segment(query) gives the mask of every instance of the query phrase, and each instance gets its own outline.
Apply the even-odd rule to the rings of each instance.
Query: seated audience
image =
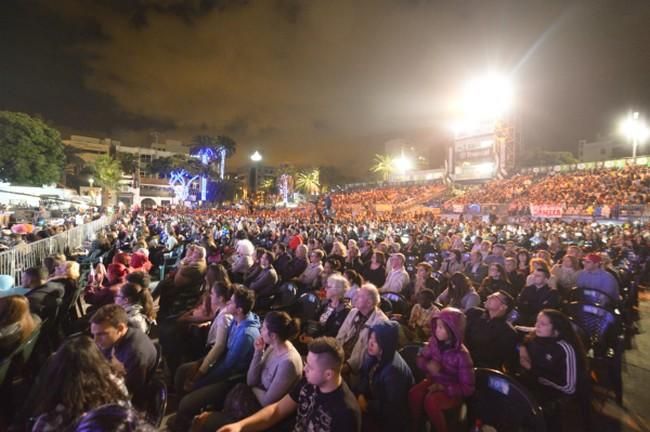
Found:
[[[299,323],[284,312],[270,312],[265,317],[262,327],[261,335],[255,342],[255,353],[248,369],[246,384],[240,383],[231,390],[226,397],[223,410],[215,412],[207,412],[198,416],[193,427],[202,431],[211,432],[228,423],[240,420],[254,413],[262,408],[278,401],[288,393],[301,378],[303,366],[301,356],[290,341],[298,333]]]
[[[409,414],[408,397],[409,389],[414,385],[414,378],[408,365],[397,351],[399,326],[395,321],[386,321],[374,325],[370,331],[366,356],[360,372],[360,381],[355,390],[363,418],[362,426],[364,431],[395,431],[401,428],[409,428]]]
[[[128,282],[121,286],[119,293],[115,296],[115,303],[123,307],[127,314],[129,326],[136,328],[148,335],[151,325],[155,322],[156,314],[152,297],[150,291],[146,288],[134,283]]]
[[[198,376],[194,375],[189,393],[182,398],[178,407],[178,411],[172,426],[173,430],[184,431],[189,427],[192,420],[206,405],[211,404],[222,405],[227,393],[237,383],[233,378],[246,371],[254,353],[254,342],[260,335],[260,320],[252,311],[255,300],[254,292],[241,286],[236,286],[226,308],[229,314],[234,318],[228,330],[226,349],[214,363],[208,366],[207,372]],[[176,374],[175,382],[177,391],[185,390],[186,386],[181,384],[187,380],[181,373],[190,373],[191,370],[179,370]]]
[[[560,298],[557,291],[548,286],[549,272],[544,268],[540,267],[532,273],[532,284],[525,287],[520,294],[516,303],[519,316],[517,320],[517,324],[526,326],[534,324],[538,313],[543,309],[551,308],[556,309],[560,307]]]
[[[584,349],[568,318],[559,311],[551,309],[544,309],[537,316],[534,332],[529,335],[519,349],[520,364],[526,374],[526,381],[538,401],[543,407],[549,430],[561,430],[561,424],[555,414],[552,404],[569,396],[574,396],[581,381],[586,378],[586,359]]]
[[[349,313],[337,333],[336,340],[343,348],[345,356],[344,372],[346,375],[350,373],[357,374],[360,368],[367,348],[367,343],[369,335],[369,328],[380,322],[389,320],[384,313],[379,309],[380,297],[377,288],[371,284],[363,284],[358,292],[355,306]]]
[[[315,337],[322,336],[326,336],[335,337],[351,309],[350,303],[345,296],[349,286],[347,280],[342,276],[338,274],[334,274],[329,277],[327,282],[326,297],[320,306],[317,313],[318,321],[303,323],[305,325],[299,339],[301,343],[306,344],[310,343]]]
[[[504,291],[498,291],[488,296],[483,309],[476,307],[467,311],[467,326],[465,336],[465,343],[472,357],[475,366],[511,372],[515,370],[517,355],[516,357],[517,332],[507,320],[508,315],[514,305],[514,300],[510,294]]]
[[[126,311],[120,305],[111,304],[100,307],[90,319],[91,327],[91,332],[98,346],[102,351],[107,359],[112,362],[119,371],[125,375],[125,383],[129,393],[133,396],[132,402],[136,408],[142,408],[147,398],[146,384],[154,371],[156,365],[157,355],[156,347],[146,334],[139,329],[128,326],[128,317]]]
[[[432,327],[432,335],[427,346],[423,348],[417,358],[418,367],[426,372],[427,377],[421,382],[412,387],[409,393],[409,403],[414,432],[419,430],[424,411],[437,432],[447,432],[447,426],[444,414],[444,410],[456,407],[462,403],[464,398],[470,396],[474,391],[474,373],[472,359],[467,349],[463,343],[465,328],[465,317],[462,311],[454,308],[445,308],[435,315],[431,323]]]
[[[431,320],[433,315],[439,311],[438,307],[434,305],[435,296],[434,292],[429,289],[423,288],[418,293],[416,297],[417,301],[412,308],[408,319],[408,323],[405,329],[407,339],[413,342],[423,342],[429,339],[431,335]]]
[[[26,297],[17,295],[11,295],[9,296],[0,298],[0,358],[3,358],[11,353],[23,343],[27,341],[37,327],[41,324],[41,320],[39,316],[31,313],[29,301]]]
[[[579,288],[586,288],[595,290],[607,294],[613,301],[620,301],[620,293],[618,283],[613,275],[600,267],[602,259],[599,254],[593,253],[586,255],[583,259],[584,269],[577,275],[576,283]]]
[[[22,275],[22,283],[23,287],[29,290],[25,295],[29,301],[31,311],[37,314],[43,319],[54,319],[65,293],[64,286],[54,281],[46,282],[47,278],[47,272],[45,268],[41,267],[31,267],[24,271]]]
[[[478,294],[471,284],[469,280],[464,274],[457,272],[450,277],[447,288],[439,295],[436,301],[444,306],[454,307],[465,311],[480,304],[480,298]]]
[[[295,413],[295,431],[345,432],[361,432],[361,416],[358,404],[353,394],[342,378],[341,373],[344,357],[342,348],[333,338],[323,337],[315,340],[310,344],[305,366],[304,378],[285,396],[278,402],[269,405],[251,416],[232,424],[220,428],[218,432],[237,432],[245,430],[267,430]]]
[[[106,360],[94,342],[88,336],[79,336],[65,341],[39,375],[34,393],[37,393],[32,412],[37,419],[31,431],[37,432],[62,431],[75,423],[80,416],[93,409],[109,404],[120,404],[125,406],[129,404],[128,392],[120,375]]]

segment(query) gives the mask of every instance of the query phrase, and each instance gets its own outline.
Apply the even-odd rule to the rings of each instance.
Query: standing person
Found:
[[[341,372],[344,358],[341,346],[333,338],[323,337],[315,340],[310,344],[306,361],[304,377],[290,392],[279,401],[238,422],[223,427],[217,432],[264,431],[296,412],[294,432],[307,432],[311,431],[328,432],[361,432],[361,416],[359,407],[354,395],[342,379]]]
[[[241,383],[231,390],[226,398],[223,411],[205,412],[198,416],[193,427],[205,432],[211,432],[228,423],[239,420],[254,413],[263,407],[278,401],[287,394],[301,378],[303,368],[301,356],[290,341],[298,333],[299,323],[285,312],[272,311],[266,315],[262,327],[261,335],[255,342],[255,353],[248,369],[246,384]]]
[[[462,311],[454,308],[445,308],[432,319],[432,335],[427,346],[423,348],[417,358],[418,367],[426,372],[427,376],[423,381],[412,387],[409,393],[409,402],[413,424],[413,430],[418,431],[424,410],[437,432],[447,432],[447,427],[444,415],[444,410],[459,406],[465,397],[470,396],[474,391],[474,375],[472,359],[467,349],[463,344],[463,339],[465,328],[465,316]]]
[[[360,382],[356,389],[357,397],[363,416],[363,431],[396,431],[409,426],[409,416],[408,397],[409,389],[414,385],[414,378],[408,365],[397,351],[399,334],[399,325],[393,321],[388,321],[377,324],[371,328],[366,357],[360,372]]]

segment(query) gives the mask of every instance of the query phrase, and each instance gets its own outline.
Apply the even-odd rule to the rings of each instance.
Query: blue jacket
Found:
[[[364,362],[360,371],[360,382],[356,393],[364,395],[368,401],[368,407],[367,414],[378,420],[377,424],[381,426],[383,431],[391,431],[408,430],[410,417],[408,403],[408,393],[414,382],[414,378],[408,365],[397,351],[399,325],[393,321],[387,321],[374,325],[371,330],[382,350],[382,358],[380,359],[366,355]]]
[[[199,379],[195,385],[194,389],[218,382],[241,373],[245,374],[252,360],[254,352],[254,342],[260,335],[260,321],[258,316],[250,311],[245,318],[239,323],[235,320],[232,321],[228,333],[226,350],[219,360],[209,370],[206,375]]]

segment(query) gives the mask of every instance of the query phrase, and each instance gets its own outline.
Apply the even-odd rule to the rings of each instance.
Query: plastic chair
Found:
[[[469,424],[474,424],[479,419],[483,425],[490,425],[500,432],[516,432],[523,431],[546,432],[546,427],[543,414],[540,406],[528,390],[512,378],[496,370],[483,368],[475,368],[475,393],[467,400]]]
[[[391,312],[396,314],[407,315],[409,311],[409,305],[405,298],[401,295],[396,293],[385,293],[380,296],[390,301],[391,307]]]
[[[145,416],[146,420],[157,428],[160,428],[167,407],[168,393],[167,387],[164,381],[159,378],[153,378],[148,384],[148,388],[147,392],[150,397],[146,404],[145,411]]]
[[[572,289],[569,293],[568,298],[568,303],[575,302],[593,305],[609,309],[613,309],[616,305],[616,301],[604,292],[588,288],[578,288],[580,287]]]
[[[277,292],[274,297],[273,303],[270,308],[272,310],[285,310],[292,306],[295,303],[297,294],[298,288],[296,284],[292,282],[286,282],[281,284]]]
[[[300,295],[297,300],[295,306],[295,314],[300,318],[301,322],[305,322],[317,319],[316,315],[318,310],[320,306],[320,301],[317,295],[311,292],[307,292]]]
[[[409,367],[414,377],[416,384],[423,380],[426,376],[425,372],[418,367],[416,359],[419,352],[425,344],[417,343],[413,343],[405,346],[398,351],[405,361]]]
[[[614,391],[617,403],[622,404],[623,394],[622,371],[622,360],[625,344],[625,339],[622,329],[620,316],[613,311],[598,306],[573,302],[565,306],[565,311],[576,325],[582,329],[587,340],[586,348],[591,359],[590,364],[591,368],[599,378],[603,377],[603,368],[608,382],[605,386]]]
[[[392,304],[390,300],[383,296],[380,297],[380,302],[379,307],[387,316],[393,313],[393,308]]]

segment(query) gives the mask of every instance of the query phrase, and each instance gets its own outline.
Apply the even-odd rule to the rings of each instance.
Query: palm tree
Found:
[[[138,187],[140,183],[140,167],[139,158],[135,155],[131,153],[126,153],[122,152],[117,154],[117,159],[119,162],[122,170],[124,174],[131,175],[133,178],[133,187]]]
[[[236,149],[236,143],[231,137],[221,135],[216,137],[216,147],[218,151],[220,160],[220,177],[223,181],[225,174],[225,160],[231,157],[235,153]]]
[[[384,155],[376,154],[373,160],[373,164],[370,169],[376,173],[381,173],[384,181],[387,181],[395,169],[394,164],[392,157],[388,155]]]
[[[301,171],[296,175],[295,184],[298,189],[308,194],[312,195],[317,194],[320,190],[320,172],[318,168],[305,171]]]
[[[117,191],[122,177],[122,168],[119,161],[114,159],[107,155],[100,155],[92,165],[94,172],[94,177],[99,187],[102,187],[102,205],[107,206],[112,197],[111,193]]]
[[[206,166],[212,165],[220,156],[221,152],[218,146],[217,141],[214,137],[206,135],[198,135],[192,138],[192,146],[189,153],[193,156],[198,157],[202,164]],[[207,183],[208,179],[207,176],[201,176],[201,200],[205,202],[207,193]]]

